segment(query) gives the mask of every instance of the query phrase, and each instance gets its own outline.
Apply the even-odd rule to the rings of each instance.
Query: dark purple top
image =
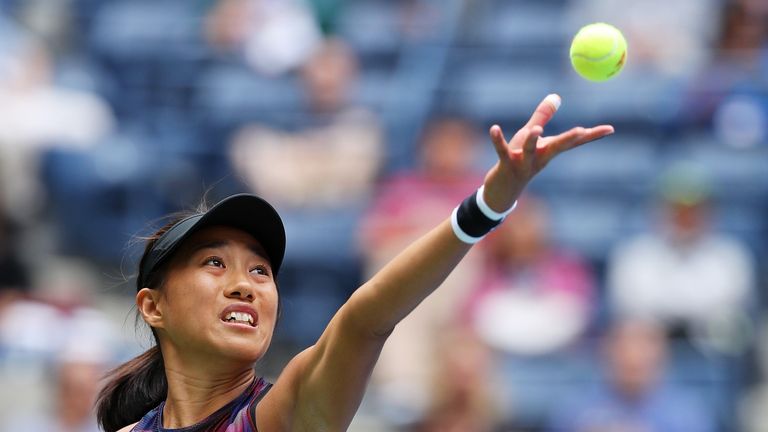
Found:
[[[165,401],[148,413],[133,427],[132,432],[254,432],[258,432],[256,427],[255,412],[257,404],[273,385],[261,378],[256,378],[242,394],[197,424],[177,429],[167,429],[162,427],[162,418]]]

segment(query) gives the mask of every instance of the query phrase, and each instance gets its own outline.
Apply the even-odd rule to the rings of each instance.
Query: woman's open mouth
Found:
[[[227,324],[231,324],[252,327],[256,327],[258,321],[256,313],[247,309],[251,308],[239,306],[241,307],[234,306],[236,307],[228,307],[221,316],[221,320]]]
[[[234,312],[230,312],[224,321],[232,323],[238,323],[247,324],[253,326],[253,318],[250,314],[246,313]]]

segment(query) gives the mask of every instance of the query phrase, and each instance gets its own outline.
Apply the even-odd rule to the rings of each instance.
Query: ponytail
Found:
[[[146,413],[160,404],[167,397],[168,385],[164,367],[164,361],[156,332],[152,329],[155,345],[144,353],[108,372],[105,377],[106,383],[100,392],[96,402],[97,422],[105,432],[115,432],[126,426],[139,421]],[[147,288],[162,289],[165,280],[166,266],[162,266],[149,274],[144,276],[141,271],[142,265],[148,253],[159,238],[179,221],[190,215],[181,212],[147,239],[144,252],[140,262],[137,280],[137,291],[142,288],[140,281],[145,281]]]
[[[104,388],[100,391],[96,405],[98,423],[105,432],[116,432],[121,428],[138,421],[149,411],[157,406],[166,398],[168,386],[165,374],[163,357],[158,345],[156,345],[142,354],[116,368],[108,373],[106,377],[108,381]]]

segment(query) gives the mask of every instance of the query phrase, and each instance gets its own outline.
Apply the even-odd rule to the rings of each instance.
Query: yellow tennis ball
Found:
[[[627,43],[621,32],[614,26],[604,23],[594,23],[581,28],[574,38],[570,48],[570,56],[573,67],[581,76],[589,80],[598,82],[607,80],[617,75],[622,69],[626,61],[627,51]]]

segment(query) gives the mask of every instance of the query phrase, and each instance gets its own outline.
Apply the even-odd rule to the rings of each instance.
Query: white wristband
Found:
[[[458,217],[457,217],[459,206],[458,206],[453,209],[451,216],[451,225],[454,233],[460,241],[469,244],[474,244],[480,241],[485,236],[477,237],[473,237],[465,233],[461,228],[458,223]]]
[[[477,190],[476,197],[476,201],[479,208],[483,214],[487,217],[492,220],[502,220],[508,215],[515,209],[517,205],[517,201],[515,201],[511,207],[507,210],[501,213],[495,211],[489,207],[485,201],[483,196],[484,192],[484,184]]]

